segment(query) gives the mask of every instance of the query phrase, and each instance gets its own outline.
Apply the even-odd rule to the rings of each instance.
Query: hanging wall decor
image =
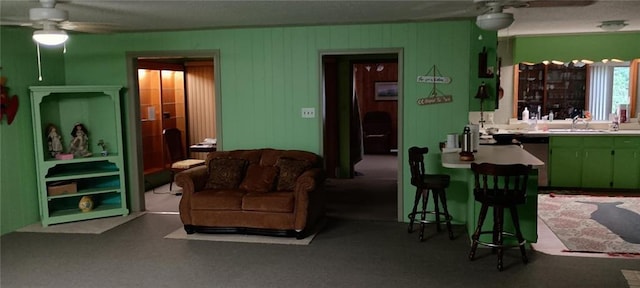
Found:
[[[16,95],[9,97],[8,89],[5,85],[6,81],[6,77],[0,77],[0,123],[6,113],[7,117],[7,122],[10,126],[14,120],[17,113],[19,104],[19,100]]]
[[[437,89],[437,84],[448,84],[452,81],[450,77],[442,76],[434,64],[430,71],[428,71],[426,75],[418,76],[416,81],[419,83],[426,83],[433,84],[430,94],[426,97],[417,99],[417,105],[424,105],[446,103],[452,102],[453,100],[451,95],[443,95],[443,93]]]

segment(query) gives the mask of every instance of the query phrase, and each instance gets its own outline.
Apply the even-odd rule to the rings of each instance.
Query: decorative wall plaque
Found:
[[[426,97],[417,99],[417,105],[424,105],[446,103],[452,102],[453,100],[451,95],[443,95],[443,93],[437,89],[437,84],[448,84],[452,81],[450,77],[442,76],[435,65],[433,66],[426,75],[418,76],[416,81],[419,83],[426,83],[433,84],[430,94]]]

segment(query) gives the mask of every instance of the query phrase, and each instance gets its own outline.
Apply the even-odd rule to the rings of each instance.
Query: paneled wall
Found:
[[[353,65],[356,90],[358,97],[358,103],[360,107],[361,119],[368,111],[385,111],[391,116],[392,124],[391,149],[397,149],[397,139],[398,133],[397,129],[398,121],[398,100],[376,100],[375,93],[375,82],[398,82],[398,66],[397,62],[365,62],[363,63],[357,63]]]
[[[188,145],[202,142],[206,138],[217,138],[216,131],[215,87],[214,84],[214,67],[212,61],[202,61],[200,62],[189,62],[185,63],[186,80],[187,89],[189,134]],[[206,159],[207,153],[191,153],[192,158]]]
[[[144,173],[147,174],[157,172],[167,168],[171,163],[164,145],[163,134],[163,129],[173,128],[177,128],[182,131],[183,143],[186,143],[186,113],[185,108],[184,71],[161,70],[159,69],[138,69],[138,79],[140,104],[142,147]]]

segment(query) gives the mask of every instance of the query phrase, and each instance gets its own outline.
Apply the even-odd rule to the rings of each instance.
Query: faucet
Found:
[[[584,119],[579,117],[581,116],[577,115],[573,117],[572,120],[571,130],[575,130],[576,128],[576,124],[577,122],[581,122],[585,124],[584,130],[588,129],[589,122]]]

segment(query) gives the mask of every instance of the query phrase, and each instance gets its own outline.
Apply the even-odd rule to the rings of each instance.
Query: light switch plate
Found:
[[[301,117],[304,118],[315,118],[315,108],[302,108],[301,111]]]

